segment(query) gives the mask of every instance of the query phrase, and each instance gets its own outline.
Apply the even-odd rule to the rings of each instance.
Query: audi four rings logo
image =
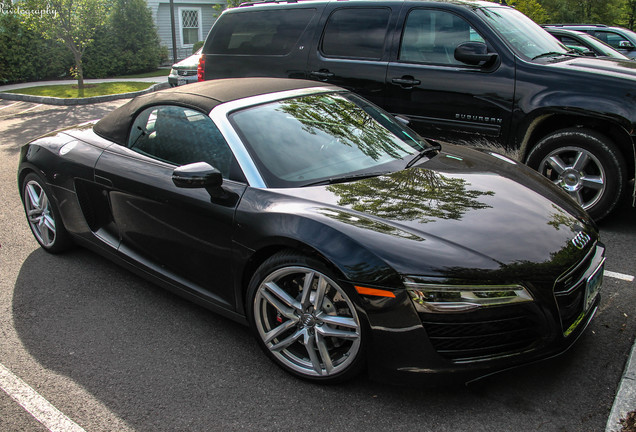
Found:
[[[579,249],[583,249],[587,243],[591,240],[591,238],[587,233],[583,232],[579,232],[571,241],[574,246]]]

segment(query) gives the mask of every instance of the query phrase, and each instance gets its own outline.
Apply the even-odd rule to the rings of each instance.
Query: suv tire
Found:
[[[562,188],[589,213],[592,218],[597,221],[608,215],[615,207],[623,194],[624,186],[626,182],[626,165],[616,145],[603,134],[585,128],[570,128],[557,131],[541,139],[530,152],[526,160],[527,165],[535,169]]]

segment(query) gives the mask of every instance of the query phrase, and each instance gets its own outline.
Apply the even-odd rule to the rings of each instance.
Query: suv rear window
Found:
[[[312,9],[299,9],[256,11],[228,14],[214,26],[214,34],[210,45],[206,50],[206,54],[238,54],[261,55],[284,55],[289,54],[317,10]]]
[[[330,17],[326,25],[322,42],[322,53],[328,57],[360,58],[371,59],[380,59],[384,51],[384,44],[391,11],[386,8],[344,8],[335,11]]]

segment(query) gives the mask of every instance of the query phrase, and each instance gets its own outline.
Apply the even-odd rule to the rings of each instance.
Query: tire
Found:
[[[249,285],[247,310],[251,327],[260,346],[275,363],[291,374],[310,381],[325,383],[341,382],[352,378],[360,372],[364,365],[364,330],[355,306],[345,288],[337,283],[337,278],[323,263],[313,258],[290,251],[283,251],[272,256],[261,265],[255,273]]]
[[[28,173],[22,182],[21,187],[21,196],[26,216],[33,235],[43,249],[51,253],[60,253],[70,249],[73,245],[71,238],[63,224],[55,201],[50,199],[53,196],[45,181],[38,175],[34,173]]]
[[[607,216],[616,206],[622,197],[627,180],[627,171],[625,162],[615,144],[607,137],[597,132],[581,128],[572,128],[558,131],[551,134],[539,141],[529,154],[526,163],[562,188],[587,211],[594,220],[598,221]]]

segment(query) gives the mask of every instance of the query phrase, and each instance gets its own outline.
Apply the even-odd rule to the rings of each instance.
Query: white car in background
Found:
[[[168,81],[171,87],[179,86],[195,82],[197,82],[197,69],[201,53],[201,49],[199,49],[191,56],[177,63],[173,64],[172,68],[168,77]]]

